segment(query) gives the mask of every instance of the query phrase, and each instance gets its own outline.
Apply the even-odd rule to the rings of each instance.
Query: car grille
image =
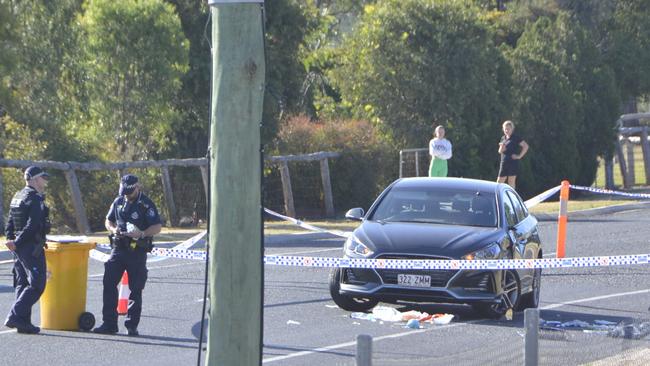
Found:
[[[491,276],[489,272],[478,272],[476,273],[466,272],[464,276],[463,276],[456,281],[455,280],[452,286],[465,288],[467,290],[482,291],[486,292],[490,291],[491,287]]]
[[[361,284],[371,282],[378,282],[377,276],[373,271],[368,269],[346,268],[344,271],[344,277],[343,282],[353,284]]]
[[[397,280],[398,274],[421,275],[426,275],[431,277],[431,287],[445,287],[449,281],[459,270],[426,269],[375,269],[380,276],[385,284],[397,284]],[[378,259],[388,259],[411,260],[447,260],[450,258],[415,256],[389,255],[378,256]]]

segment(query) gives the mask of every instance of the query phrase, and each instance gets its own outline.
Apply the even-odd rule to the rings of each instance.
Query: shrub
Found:
[[[329,151],[342,153],[341,157],[329,160],[330,173],[335,211],[341,213],[352,207],[363,207],[367,209],[379,192],[397,176],[397,167],[398,155],[387,143],[382,141],[376,128],[369,121],[357,120],[332,120],[315,122],[304,116],[295,116],[288,119],[281,124],[275,144],[276,148],[274,155],[303,154],[321,151]],[[297,181],[303,174],[304,164],[295,164],[290,167],[292,181]]]

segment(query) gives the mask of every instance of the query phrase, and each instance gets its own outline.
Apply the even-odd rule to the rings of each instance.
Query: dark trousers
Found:
[[[118,316],[117,312],[118,298],[118,290],[117,286],[120,282],[124,271],[128,272],[130,294],[129,299],[128,313],[125,322],[125,326],[129,328],[137,328],[140,320],[142,305],[142,294],[147,278],[147,270],[146,266],[147,254],[141,247],[134,250],[117,248],[112,251],[110,258],[104,265],[105,269],[103,280],[103,305],[102,314],[104,323],[112,327],[117,325]]]
[[[31,324],[32,307],[40,298],[45,289],[46,283],[46,264],[45,255],[42,250],[34,252],[35,244],[28,244],[16,249],[15,254],[15,261],[13,271],[14,276],[15,300],[8,317],[16,317],[25,323]]]

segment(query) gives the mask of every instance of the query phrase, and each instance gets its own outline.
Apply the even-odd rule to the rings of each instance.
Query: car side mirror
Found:
[[[361,208],[354,208],[349,210],[348,210],[345,215],[346,219],[358,221],[362,221],[364,214],[364,210]]]

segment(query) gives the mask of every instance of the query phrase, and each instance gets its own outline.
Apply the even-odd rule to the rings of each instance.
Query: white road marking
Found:
[[[304,356],[316,353],[328,351],[336,349],[348,347],[356,345],[356,341],[352,341],[350,342],[342,343],[338,344],[315,349],[314,350],[304,351],[263,359],[263,363],[268,363],[278,361],[286,360],[286,359]],[[442,329],[455,327],[475,322],[478,322],[476,321],[465,323],[459,323],[432,328],[417,330],[413,330],[400,333],[386,335],[377,337],[373,337],[373,341],[377,341],[386,339],[403,337],[403,336],[423,333],[437,329]]]
[[[647,293],[650,293],[650,288],[645,290],[641,290],[614,294],[599,296],[588,298],[581,299],[560,303],[553,304],[542,307],[541,310],[549,310],[557,308],[564,306],[569,305],[586,302],[600,300],[609,298],[616,297],[631,295],[635,295]]]
[[[353,346],[356,345],[356,341],[343,343],[324,347],[311,350],[292,353],[286,355],[267,358],[263,359],[263,363],[268,363],[298,357],[305,356],[316,353]],[[643,294],[646,293],[650,293],[650,289],[636,291],[626,292],[574,300],[562,303],[553,304],[540,308],[542,310],[548,310],[557,308],[568,305],[604,299],[623,296]],[[373,341],[377,341],[392,338],[397,338],[405,336],[417,334],[434,330],[448,328],[456,326],[462,326],[480,321],[482,320],[478,320],[465,323],[457,323],[445,326],[405,332],[377,337],[373,337]]]
[[[16,331],[15,329],[12,329],[8,330],[0,331],[0,334],[15,333]]]

